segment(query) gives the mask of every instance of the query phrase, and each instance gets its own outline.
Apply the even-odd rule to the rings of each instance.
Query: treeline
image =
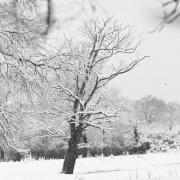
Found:
[[[119,109],[119,114],[118,118],[113,118],[106,129],[99,129],[91,127],[92,128],[87,128],[84,134],[86,137],[86,143],[83,137],[81,139],[82,146],[79,147],[78,156],[86,157],[89,156],[94,156],[92,157],[103,155],[103,156],[131,154],[143,154],[149,152],[165,152],[171,150],[178,150],[180,146],[180,131],[178,131],[180,123],[180,104],[173,102],[166,103],[164,100],[149,95],[136,101],[132,101],[128,99],[119,97],[120,98],[110,96],[111,101],[116,100],[116,104]],[[21,134],[23,146],[29,149],[28,153],[16,152],[10,148],[3,145],[1,145],[1,160],[9,161],[10,160],[18,161],[29,156],[35,159],[63,159],[65,155],[65,151],[67,142],[59,137],[54,137],[47,131],[42,130],[41,127],[31,125],[33,119],[29,119]],[[120,105],[117,105],[118,101]]]

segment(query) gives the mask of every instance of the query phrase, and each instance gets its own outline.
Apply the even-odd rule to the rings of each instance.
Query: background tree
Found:
[[[173,104],[173,102],[169,102],[167,105],[167,112],[168,128],[171,132],[174,126],[175,128],[175,124],[177,123],[177,121],[180,117],[179,118],[180,112],[180,108],[179,104],[174,102]]]
[[[22,141],[21,137],[23,129],[23,123],[24,116],[22,108],[27,103],[31,101],[33,95],[39,87],[39,82],[44,80],[43,71],[44,69],[40,66],[45,66],[45,60],[47,63],[47,53],[43,38],[42,37],[39,32],[41,31],[41,25],[40,21],[38,17],[37,9],[37,5],[35,1],[20,1],[10,0],[12,1],[1,2],[0,5],[0,23],[1,27],[0,38],[0,68],[1,90],[1,117],[0,121],[1,129],[1,136],[4,140],[4,143],[11,148],[20,151],[19,145]]]
[[[155,97],[149,95],[147,96],[142,98],[135,103],[136,112],[139,119],[148,123],[151,124],[155,121],[160,120],[162,117],[163,113],[165,110],[166,106],[164,101]]]

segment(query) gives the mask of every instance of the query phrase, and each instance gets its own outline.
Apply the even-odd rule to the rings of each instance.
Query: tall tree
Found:
[[[130,71],[141,61],[146,58],[146,56],[129,61],[129,60],[121,62],[117,66],[117,62],[113,65],[110,60],[114,58],[119,58],[118,55],[124,54],[129,56],[134,54],[140,44],[139,38],[137,39],[131,26],[122,26],[118,24],[118,22],[110,19],[103,21],[98,20],[85,23],[82,31],[83,35],[76,44],[73,40],[66,41],[65,45],[58,56],[54,60],[57,68],[52,70],[55,76],[51,76],[50,83],[56,94],[61,94],[61,99],[62,103],[66,109],[61,112],[63,117],[69,125],[70,134],[62,171],[67,174],[71,174],[73,173],[77,155],[78,144],[83,133],[87,127],[92,126],[104,130],[103,125],[116,115],[114,111],[111,107],[108,107],[106,103],[100,95],[100,91],[111,81],[120,75]]]

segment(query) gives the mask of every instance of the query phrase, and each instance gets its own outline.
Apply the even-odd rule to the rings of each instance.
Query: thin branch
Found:
[[[133,69],[136,65],[146,58],[150,57],[149,56],[145,56],[140,59],[136,60],[132,62],[124,68],[121,69],[121,68],[117,71],[111,74],[110,75],[99,79],[99,84],[98,88],[99,88],[105,85],[110,81],[118,76],[118,75],[126,73]],[[103,84],[100,84],[101,83]]]
[[[60,85],[53,87],[59,89],[60,89],[66,94],[71,96],[77,100],[78,100],[81,105],[83,106],[83,104],[80,98],[73,93],[72,91],[65,87],[61,84],[62,85],[58,84]]]
[[[96,76],[96,81],[94,86],[90,94],[84,104],[85,109],[87,105],[92,98],[96,91],[98,86],[99,80],[98,76],[97,78]]]

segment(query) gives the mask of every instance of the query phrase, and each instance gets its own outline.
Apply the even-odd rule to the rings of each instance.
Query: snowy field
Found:
[[[154,154],[130,156],[104,157],[88,158],[84,159],[80,158],[77,161],[75,169],[75,173],[72,175],[65,175],[60,173],[61,168],[62,166],[63,160],[38,160],[40,161],[32,160],[27,160],[20,162],[4,162],[0,163],[0,180],[97,180],[146,180],[180,180],[180,153],[175,154]]]

